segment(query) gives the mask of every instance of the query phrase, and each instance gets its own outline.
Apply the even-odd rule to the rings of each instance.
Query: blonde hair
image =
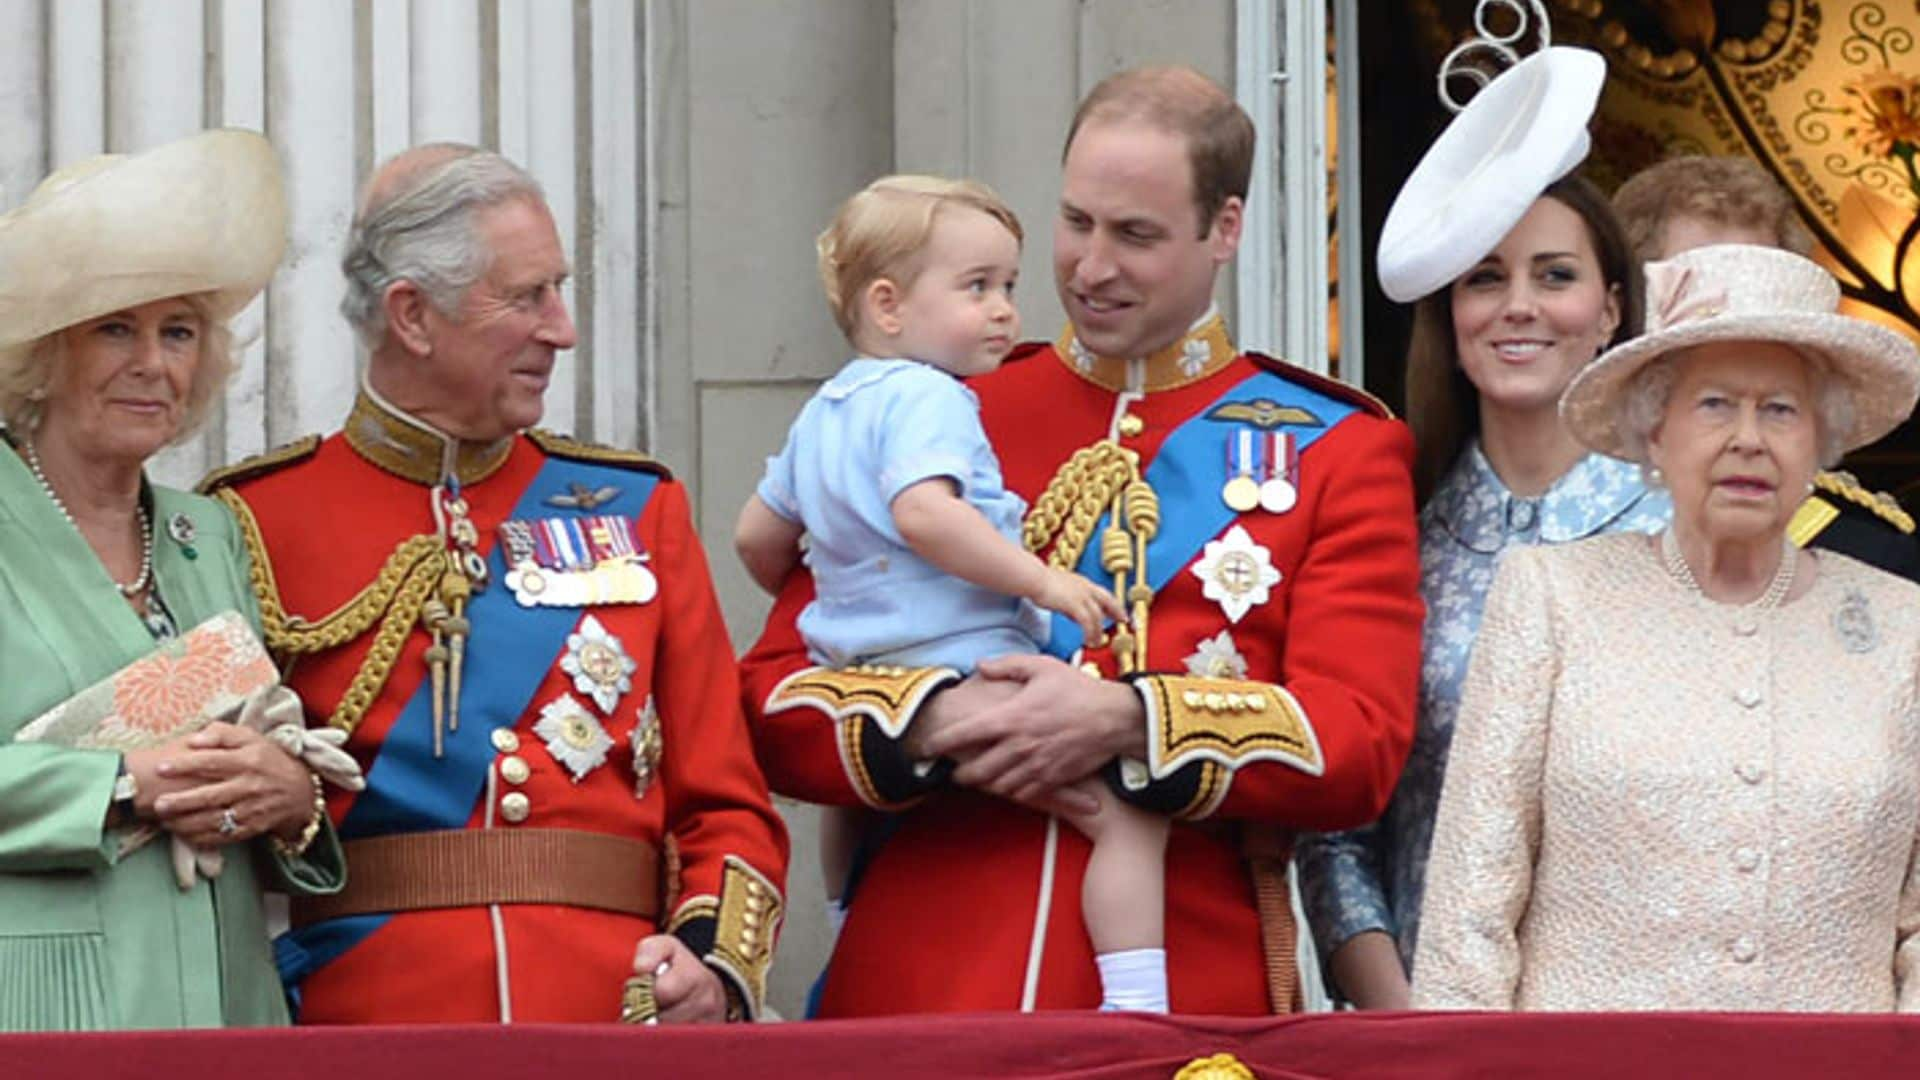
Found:
[[[977,181],[907,174],[884,176],[843,202],[830,225],[817,237],[818,269],[829,304],[841,332],[851,341],[858,323],[860,296],[873,281],[886,278],[902,289],[909,289],[924,267],[924,251],[939,212],[947,206],[967,207],[983,212],[1007,228],[1018,243],[1025,240],[1017,216],[991,188]]]
[[[12,432],[23,437],[38,427],[57,372],[67,355],[66,334],[72,327],[61,328],[21,347],[0,350],[0,418]],[[210,294],[189,294],[178,297],[191,307],[200,324],[200,356],[188,393],[180,429],[170,442],[181,443],[200,428],[233,371],[233,336],[229,325],[212,319]]]

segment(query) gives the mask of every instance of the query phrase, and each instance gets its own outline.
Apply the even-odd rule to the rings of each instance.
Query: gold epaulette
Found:
[[[531,429],[526,432],[527,437],[544,452],[553,457],[608,465],[632,470],[652,472],[664,479],[673,479],[670,470],[664,465],[642,452],[584,442],[565,435],[541,429]]]
[[[207,495],[218,489],[269,473],[304,460],[316,453],[322,441],[321,435],[312,434],[244,459],[236,463],[211,470],[194,489],[200,494]]]
[[[1814,482],[1817,489],[1862,507],[1903,533],[1911,535],[1916,531],[1916,524],[1912,516],[1907,513],[1889,493],[1868,491],[1851,473],[1838,470],[1818,472]]]

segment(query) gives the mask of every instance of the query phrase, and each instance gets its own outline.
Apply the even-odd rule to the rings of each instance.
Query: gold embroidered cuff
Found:
[[[945,667],[913,669],[880,665],[857,665],[842,669],[815,667],[800,670],[780,682],[766,699],[764,712],[772,714],[803,706],[816,708],[840,721],[860,715],[874,721],[889,739],[900,739],[918,708],[934,690],[961,679],[958,671]]]
[[[796,672],[780,682],[764,701],[763,712],[768,715],[806,706],[827,714],[836,724],[836,742],[848,781],[865,803],[879,809],[900,809],[924,793],[935,773],[930,767],[909,762],[897,744],[919,709],[933,693],[962,679],[960,672],[947,667],[913,669],[876,665],[858,665],[843,669],[812,667]],[[869,737],[869,724],[884,738]]]
[[[757,1018],[764,1002],[766,978],[773,956],[776,937],[783,914],[783,900],[776,885],[737,855],[725,857],[720,896],[713,910],[716,920],[713,944],[703,959],[735,985],[750,1020]]]
[[[1148,728],[1148,771],[1152,779],[1162,779],[1192,761],[1213,762],[1229,771],[1257,760],[1273,760],[1313,776],[1322,775],[1324,764],[1317,736],[1305,712],[1291,694],[1279,686],[1260,682],[1166,674],[1142,676],[1131,681],[1143,700]],[[1211,809],[1198,804],[1219,801],[1208,789],[1217,785],[1203,783],[1193,810]]]

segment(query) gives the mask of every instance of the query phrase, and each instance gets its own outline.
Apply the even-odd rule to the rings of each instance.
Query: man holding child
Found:
[[[1163,869],[1166,980],[1173,1012],[1249,1014],[1297,1007],[1285,867],[1291,830],[1351,827],[1376,817],[1392,789],[1411,737],[1420,623],[1407,430],[1364,393],[1271,358],[1237,352],[1212,301],[1215,279],[1238,246],[1254,143],[1250,120],[1217,85],[1189,69],[1144,69],[1106,79],[1080,105],[1067,140],[1062,198],[1053,237],[1056,286],[1070,323],[1054,342],[1016,347],[1004,366],[969,383],[1007,488],[1029,505],[1022,539],[1046,563],[1111,587],[1129,618],[1092,637],[1077,619],[1055,614],[1040,651],[983,659],[969,678],[952,669],[882,662],[830,668],[811,659],[796,621],[815,593],[806,573],[791,576],[742,672],[760,758],[775,788],[809,801],[892,812],[865,833],[848,917],[824,986],[822,1015],[1095,1006],[1102,996],[1080,897],[1090,844],[1060,817],[1087,812],[1086,779],[1103,778],[1111,796],[1173,821]]]

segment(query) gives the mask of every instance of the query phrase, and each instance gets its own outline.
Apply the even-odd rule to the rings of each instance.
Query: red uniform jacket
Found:
[[[1152,600],[1144,675],[1133,678],[1148,712],[1152,775],[1144,786],[1114,783],[1124,799],[1177,816],[1166,864],[1166,940],[1172,1008],[1187,1013],[1263,1013],[1271,1007],[1256,898],[1244,854],[1255,837],[1284,852],[1288,829],[1343,829],[1375,819],[1388,800],[1410,742],[1417,685],[1420,608],[1408,430],[1363,394],[1260,355],[1236,356],[1217,319],[1136,370],[1146,393],[1119,394],[1120,363],[1075,352],[1070,335],[971,383],[1009,487],[1034,505],[1075,452],[1111,436],[1133,452],[1156,492],[1162,532],[1201,531],[1161,557],[1165,577]],[[776,791],[815,802],[897,810],[891,835],[866,864],[823,989],[822,1015],[1096,1006],[1101,993],[1078,903],[1088,844],[1069,825],[914,771],[898,744],[916,706],[948,676],[886,669],[833,673],[812,669],[794,622],[813,591],[802,573],[790,581],[743,666],[744,693],[760,759]],[[1240,431],[1300,433],[1296,504],[1284,513],[1224,510],[1228,444]],[[1243,592],[1240,618],[1231,618],[1221,565],[1236,560],[1260,580],[1260,551],[1279,581]]]
[[[758,1007],[780,912],[787,846],[741,718],[736,670],[682,488],[662,470],[638,458],[549,438],[520,436],[492,462],[462,454],[463,496],[492,580],[472,598],[457,730],[445,731],[444,757],[432,754],[427,630],[410,617],[400,621],[392,667],[368,696],[355,683],[381,648],[381,619],[336,644],[305,642],[290,659],[288,681],[305,702],[311,723],[351,726],[349,749],[367,770],[367,791],[331,795],[329,812],[349,850],[348,890],[354,889],[353,841],[438,830],[566,830],[648,841],[663,853],[661,866],[625,868],[662,881],[658,917],[567,903],[498,903],[330,918],[297,927],[278,944],[284,974],[298,995],[303,1023],[459,1021],[613,1021],[637,942],[664,926],[724,975],[748,1010]],[[436,534],[427,485],[397,474],[424,458],[437,473],[438,444],[363,398],[348,424],[358,441],[339,435],[211,479],[254,541],[256,585],[265,606],[322,626],[369,587],[408,537]],[[505,519],[576,518],[588,513],[628,515],[659,591],[648,603],[565,608],[520,606],[509,591],[496,533]],[[604,687],[562,669],[583,636],[615,639],[631,670],[617,667]],[[307,628],[292,622],[277,635],[268,619],[270,645]]]

